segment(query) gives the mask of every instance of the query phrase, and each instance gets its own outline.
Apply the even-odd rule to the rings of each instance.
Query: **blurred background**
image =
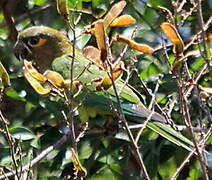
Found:
[[[64,119],[62,111],[67,111],[66,105],[48,97],[43,97],[37,94],[23,77],[22,72],[23,63],[17,60],[13,53],[13,47],[19,31],[34,25],[45,25],[66,32],[71,41],[75,40],[62,16],[58,14],[55,0],[0,0],[0,60],[8,72],[11,80],[11,86],[1,96],[0,108],[3,115],[8,122],[8,128],[14,143],[13,147],[18,164],[25,164],[35,157],[44,149],[56,142],[63,135]],[[127,0],[127,5],[122,14],[129,14],[137,20],[137,24],[127,27],[110,28],[107,33],[110,39],[117,33],[130,37],[134,31],[134,41],[144,43],[158,50],[150,55],[143,54],[135,50],[129,49],[125,55],[125,66],[131,69],[129,83],[142,94],[141,101],[148,106],[152,98],[143,86],[142,82],[153,92],[158,83],[159,87],[155,95],[157,103],[164,109],[168,109],[173,105],[170,115],[176,125],[183,125],[180,109],[180,103],[170,103],[179,98],[179,92],[175,78],[171,70],[171,66],[175,58],[168,38],[161,32],[160,25],[164,22],[170,22],[177,28],[185,44],[189,43],[192,39],[201,29],[197,2],[192,0],[183,2],[178,0],[174,1],[168,0]],[[79,159],[88,172],[86,179],[98,180],[111,179],[139,179],[136,162],[133,156],[127,135],[121,131],[117,123],[112,123],[110,127],[105,126],[104,118],[97,116],[89,121],[89,129],[84,137],[79,141],[78,148]],[[169,179],[176,171],[184,159],[188,155],[188,151],[168,141],[149,129],[145,129],[139,140],[139,145],[146,168],[151,179]],[[34,166],[29,179],[73,179],[73,164],[70,157],[70,140],[61,147],[53,151],[49,155]],[[85,26],[104,16],[116,1],[106,0],[69,0],[70,16],[79,20],[75,27],[76,37],[83,31]],[[201,99],[199,89],[194,89],[188,99],[188,104],[193,126],[205,130],[209,129],[211,121],[211,99]],[[13,162],[11,158],[11,149],[4,131],[4,123],[0,121],[0,174],[14,168]],[[211,60],[211,20],[212,0],[204,0],[201,5],[203,21],[207,38],[207,57]],[[179,173],[178,179],[202,179],[202,174],[199,162],[194,155]],[[205,63],[203,56],[192,56],[187,59],[187,65],[191,75],[194,79]],[[95,38],[88,34],[82,34],[76,41],[76,48],[83,49],[87,44],[96,46]],[[198,84],[205,87],[211,87],[211,77],[206,70],[199,79]],[[114,43],[112,47],[112,53],[115,59],[119,57],[125,45],[120,43]],[[188,51],[200,49],[205,53],[201,36],[186,50]],[[205,146],[209,153],[212,149],[210,137]],[[185,130],[183,134],[190,139],[189,133]],[[210,153],[207,159],[210,167],[211,160]],[[200,138],[202,134],[197,132],[196,136]],[[127,74],[123,74],[123,79],[127,79]],[[77,118],[76,123],[81,124]],[[166,49],[162,47],[168,45]],[[133,132],[137,132],[136,128]]]

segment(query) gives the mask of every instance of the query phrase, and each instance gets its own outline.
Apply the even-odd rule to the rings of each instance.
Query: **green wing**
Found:
[[[76,103],[80,103],[81,101],[84,106],[92,107],[98,111],[96,112],[107,113],[111,113],[111,106],[117,107],[117,100],[115,96],[115,93],[112,86],[106,91],[96,91],[96,83],[89,83],[93,81],[107,76],[107,72],[101,69],[97,65],[93,64],[83,56],[79,55],[75,57],[74,62],[72,57],[65,55],[54,60],[52,64],[52,70],[56,71],[62,75],[66,79],[70,78],[71,74],[71,67],[73,66],[72,70],[73,72],[73,79],[80,81],[85,84],[90,84],[83,88],[79,95],[75,98]],[[120,98],[121,106],[123,111],[126,115],[135,117],[139,118],[143,118],[148,117],[151,112],[143,106],[139,98],[131,86],[127,85],[125,87],[122,80],[115,81],[116,88],[118,92],[121,90]],[[152,117],[153,120],[165,122],[164,118],[155,112]],[[76,54],[80,54],[80,52],[76,52]],[[73,65],[72,63],[73,60]]]
[[[112,87],[105,91],[95,91],[95,84],[87,86],[83,88],[79,95],[75,99],[76,103],[80,103],[84,104],[79,108],[82,120],[87,121],[89,116],[94,117],[97,113],[104,114],[109,114],[113,113],[111,106],[117,108],[117,102],[114,91]],[[127,116],[133,117],[136,120],[142,120],[148,117],[151,112],[146,108],[144,106],[141,102],[135,91],[131,86],[127,85],[123,89],[122,93],[120,95],[120,101],[123,113]],[[90,64],[90,61],[83,57],[80,52],[76,52],[77,56],[73,63],[73,76],[74,80],[78,80],[84,83],[88,83],[96,79],[107,76],[106,72],[99,69],[96,65]],[[179,146],[180,146],[188,150],[192,150],[193,143],[178,132],[173,129],[166,124],[155,122],[147,123],[147,127]],[[56,71],[62,75],[65,79],[70,78],[70,74],[72,65],[72,57],[66,55],[61,57],[54,60],[52,64],[52,70]],[[164,117],[157,113],[154,113],[151,119],[161,122],[165,121]],[[123,88],[123,84],[122,80],[117,80],[115,84],[118,91]]]

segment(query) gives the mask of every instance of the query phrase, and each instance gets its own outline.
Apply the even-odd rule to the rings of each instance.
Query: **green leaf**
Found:
[[[89,141],[85,141],[87,142],[83,142],[81,147],[80,148],[78,154],[79,152],[79,158],[82,159],[88,159],[92,153],[93,150],[92,149]]]
[[[153,24],[156,23],[157,19],[158,19],[158,15],[154,9],[152,8],[145,8],[144,18],[145,17],[146,17],[149,23]]]
[[[143,66],[144,68],[141,72],[140,74],[141,78],[145,79],[150,78],[156,76],[159,72],[160,74],[160,70],[155,64],[148,62],[144,62],[144,66]]]
[[[92,35],[84,34],[82,35],[81,36],[77,41],[77,43],[76,44],[78,48],[79,46],[79,49],[83,49],[89,40],[90,40],[91,36]]]
[[[30,144],[31,146],[37,149],[41,148],[40,147],[39,142],[39,138],[36,138],[32,140]]]
[[[26,101],[26,99],[20,96],[14,89],[10,88],[6,91],[6,95],[16,100],[25,101]]]
[[[193,71],[195,72],[206,62],[202,59],[204,58],[198,58],[195,60],[191,60],[193,61],[191,65],[192,72]]]
[[[149,3],[150,3],[152,7],[157,8],[159,6],[164,6],[167,5],[165,6],[170,5],[170,1],[159,0],[155,1],[157,0],[150,0]]]
[[[120,132],[121,133],[117,133],[115,137],[117,139],[128,141],[130,141],[129,138],[129,137],[126,133]]]
[[[35,137],[35,136],[32,131],[26,128],[22,127],[12,127],[14,128],[10,128],[9,131],[11,133],[12,137],[18,140],[22,140],[22,141],[34,139]]]
[[[47,0],[34,0],[34,4],[38,6],[40,6],[44,5]]]
[[[68,2],[68,6],[71,8],[78,9],[82,9],[82,1],[80,0],[75,1],[77,0],[69,0]]]

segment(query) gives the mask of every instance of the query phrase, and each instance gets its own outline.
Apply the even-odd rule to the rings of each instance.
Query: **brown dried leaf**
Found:
[[[124,15],[117,17],[110,25],[110,27],[113,27],[126,26],[132,25],[137,23],[136,21],[132,16],[128,15]]]
[[[100,82],[97,83],[96,88],[97,91],[106,90],[110,88],[112,84],[112,81],[110,77],[108,76],[103,78],[102,78]],[[120,63],[117,64],[113,67],[112,72],[112,77],[113,81],[115,81],[121,77],[124,68],[124,64],[121,60]],[[109,69],[108,71],[110,71]]]
[[[184,48],[184,43],[182,39],[177,30],[172,24],[168,23],[164,22],[166,23],[161,24],[161,28],[165,34],[174,45],[173,50],[173,52],[178,54],[183,52]]]
[[[136,42],[133,40],[121,35],[117,35],[116,38],[116,39],[118,42],[122,42],[128,44],[128,46],[134,49],[144,53],[148,53],[149,54],[154,53],[154,49],[151,47],[145,44],[141,44]]]
[[[101,52],[101,60],[104,62],[106,60],[107,56],[106,41],[105,32],[104,28],[103,21],[101,18],[100,20],[96,21],[95,26],[95,35],[98,47],[98,48]]]
[[[97,48],[93,46],[88,46],[84,48],[83,51],[83,55],[93,63],[100,67],[102,70],[103,68],[103,67],[101,59],[101,51]]]
[[[113,5],[111,9],[109,11],[104,18],[103,23],[104,21],[104,28],[106,29],[112,22],[112,21],[120,15],[127,3],[125,2],[127,1],[121,1]]]

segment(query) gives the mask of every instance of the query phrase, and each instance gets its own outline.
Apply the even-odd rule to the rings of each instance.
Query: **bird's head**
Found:
[[[72,46],[70,42],[66,36],[62,33],[54,29],[48,27],[42,26],[35,26],[26,29],[20,32],[17,38],[17,42],[15,43],[14,50],[15,55],[19,60],[23,60],[24,59],[30,61],[32,61],[34,65],[38,68],[40,72],[44,72],[46,70],[50,67],[51,63],[55,58],[71,52]]]

